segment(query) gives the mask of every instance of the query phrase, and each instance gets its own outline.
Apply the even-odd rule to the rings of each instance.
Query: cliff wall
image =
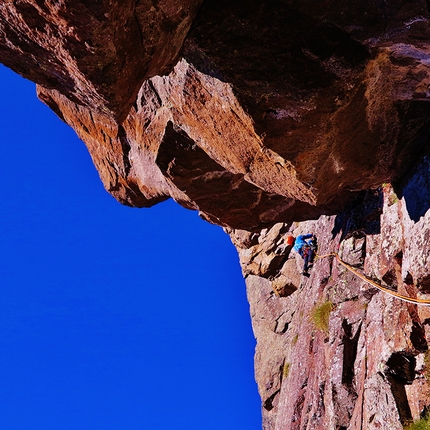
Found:
[[[429,4],[423,0],[365,0],[360,2],[329,0],[316,3],[307,0],[237,1],[194,0],[84,1],[21,0],[4,2],[0,9],[0,62],[38,84],[38,96],[75,130],[86,144],[106,188],[120,203],[145,208],[171,197],[186,208],[198,210],[202,218],[224,227],[237,247],[247,285],[254,330],[257,338],[256,374],[263,405],[264,429],[349,429],[396,428],[425,412],[430,405],[428,393],[428,308],[399,301],[363,281],[331,257],[318,258],[309,278],[301,276],[300,260],[286,245],[286,236],[310,231],[318,236],[320,255],[338,251],[341,258],[377,282],[410,296],[423,297],[430,293],[429,246],[429,177],[430,87]]]
[[[403,429],[403,425],[419,419],[428,409],[430,400],[429,371],[430,307],[404,302],[380,291],[373,285],[364,281],[338,262],[334,256],[323,256],[338,251],[341,259],[380,285],[408,297],[429,299],[429,195],[430,163],[427,157],[406,187],[412,194],[406,193],[400,198],[389,184],[365,195],[361,205],[351,207],[339,216],[323,216],[315,221],[277,225],[253,234],[241,231],[230,231],[231,236],[238,249],[246,282],[253,327],[258,342],[255,356],[256,376],[263,405],[263,429]],[[319,255],[308,277],[300,276],[303,263],[297,253],[289,252],[287,236],[313,232],[319,239]],[[415,211],[418,207],[426,208],[425,214]]]

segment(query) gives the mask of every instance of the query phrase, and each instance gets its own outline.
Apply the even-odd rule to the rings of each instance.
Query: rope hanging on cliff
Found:
[[[344,262],[336,252],[320,256],[316,253],[316,257],[320,259],[332,256],[335,256],[338,262],[345,267],[351,272],[366,282],[374,286],[381,291],[399,299],[411,303],[421,305],[430,305],[430,300],[408,297],[396,292],[386,288],[380,285],[359,272],[354,268],[348,264]]]

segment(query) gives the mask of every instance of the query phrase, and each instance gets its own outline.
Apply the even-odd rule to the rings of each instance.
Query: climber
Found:
[[[312,234],[306,234],[304,235],[299,235],[295,240],[293,249],[304,259],[304,265],[302,274],[305,276],[309,276],[308,270],[312,267],[315,255],[316,247],[316,237]]]

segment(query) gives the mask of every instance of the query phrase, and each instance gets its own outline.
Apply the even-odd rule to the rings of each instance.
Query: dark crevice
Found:
[[[403,384],[398,380],[392,376],[388,376],[387,378],[390,384],[391,389],[398,411],[401,423],[406,425],[412,421],[412,415],[408,400],[406,393],[404,384]]]
[[[123,153],[123,163],[125,172],[125,176],[129,176],[128,175],[131,169],[131,163],[130,165],[129,155],[131,148],[130,144],[123,126],[119,125],[118,130],[118,137],[121,144],[122,149]]]
[[[148,80],[147,83],[156,98],[157,102],[159,107],[161,107],[163,103],[162,104],[162,99],[161,99],[159,94],[151,80]]]
[[[430,275],[428,275],[421,278],[417,281],[417,286],[421,293],[425,294],[429,294],[430,292]]]
[[[400,267],[402,266],[403,258],[403,251],[399,251],[394,257],[394,258],[396,262]]]
[[[289,322],[285,322],[282,328],[282,325],[280,325],[279,320],[284,314],[284,311],[275,321],[275,325],[274,332],[278,334],[285,334],[289,327]]]
[[[263,406],[267,411],[271,411],[274,407],[274,405],[273,403],[277,395],[279,394],[280,390],[280,389],[276,391],[269,397],[264,401]]]
[[[320,282],[320,287],[323,288],[326,286],[327,286],[328,283],[330,279],[329,277],[325,277],[321,279]]]
[[[423,326],[419,323],[417,322],[413,322],[412,331],[411,329],[410,338],[411,342],[415,349],[420,352],[426,352],[428,349],[428,344],[426,339],[425,330]]]
[[[321,415],[323,415],[325,410],[324,394],[325,392],[325,382],[323,382],[319,384],[319,392],[318,409],[321,413]]]
[[[381,189],[369,190],[366,192],[362,192],[360,196],[342,213],[335,218],[335,223],[331,233],[333,238],[340,234],[340,242],[354,235],[355,238],[371,235],[380,234],[381,229],[380,216],[382,212],[383,204],[383,194]]]
[[[401,350],[400,352],[396,352],[391,355],[387,362],[387,366],[385,373],[390,384],[391,389],[398,411],[402,424],[409,423],[412,419],[411,411],[406,393],[405,386],[406,385],[412,384],[415,378],[415,374],[416,360],[414,356]]]
[[[388,271],[383,275],[382,280],[387,286],[390,290],[397,291],[398,289],[397,279],[396,270],[393,268]]]
[[[304,404],[305,400],[305,392],[301,392],[303,393],[298,397],[296,402],[295,402],[293,415],[292,417],[291,430],[298,430],[301,428],[302,414]]]
[[[85,126],[86,125],[82,123],[80,124],[83,130],[88,134],[90,134],[89,129]]]
[[[407,274],[404,280],[405,284],[410,285],[414,285],[414,283],[412,275],[408,272],[407,273]]]
[[[363,296],[366,300],[371,301],[371,300],[375,294],[376,294],[380,291],[375,287],[370,287],[370,288],[364,291],[363,292]]]
[[[134,108],[136,112],[139,112],[141,101],[140,97],[140,93],[138,93],[135,100],[133,104],[133,108]],[[147,120],[145,123],[143,128],[146,129],[150,123],[151,122]]]
[[[314,337],[311,337],[310,341],[309,342],[309,348],[308,353],[311,354],[313,353],[313,347],[314,341]]]
[[[421,411],[420,414],[420,418],[424,418],[428,417],[428,416],[430,412],[430,405],[425,405]]]
[[[287,377],[289,372],[290,363],[286,363],[285,358],[284,359],[279,367],[280,384],[282,384],[284,377]]]
[[[169,196],[163,195],[149,199],[147,199],[141,190],[138,183],[132,178],[127,178],[131,170],[131,165],[129,155],[131,148],[130,144],[125,131],[123,127],[119,124],[118,129],[118,139],[121,145],[123,154],[122,157],[124,171],[120,173],[127,181],[126,185],[120,182],[118,176],[117,177],[116,184],[110,188],[110,191],[117,191],[123,187],[126,192],[125,200],[124,197],[120,199],[121,203],[127,206],[134,207],[149,207],[166,200],[170,197]],[[110,163],[113,170],[117,172],[117,167]]]
[[[361,250],[361,255],[360,259],[361,267],[362,265],[363,267],[366,256],[367,242],[367,236],[365,235],[361,237],[363,237],[363,244]]]
[[[288,253],[277,255],[273,257],[268,266],[266,270],[262,276],[266,278],[273,277],[274,277],[279,273],[289,256],[289,251]]]
[[[276,332],[280,334],[285,334],[289,327],[289,324],[287,323],[285,323],[283,328],[279,331]]]
[[[352,391],[354,375],[354,366],[357,354],[358,342],[361,331],[361,322],[354,336],[352,334],[352,324],[349,324],[345,318],[342,323],[342,327],[344,331],[343,339],[342,341],[344,346],[343,357],[342,384],[346,385],[350,391],[351,389]]]
[[[91,110],[87,111],[89,112],[90,119],[93,124],[95,124],[95,121]]]
[[[391,376],[405,385],[406,384],[411,384],[415,378],[415,374],[416,360],[412,354],[402,351],[399,352],[395,352],[391,355],[386,364],[387,368],[385,372],[386,374]]]

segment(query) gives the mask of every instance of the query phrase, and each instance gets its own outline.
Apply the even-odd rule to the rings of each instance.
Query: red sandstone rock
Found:
[[[39,96],[74,128],[87,145],[108,191],[121,201],[134,206],[148,206],[171,196],[186,207],[198,209],[206,220],[221,225],[250,230],[275,223],[316,218],[322,213],[338,213],[355,192],[401,177],[414,161],[429,122],[427,58],[428,14],[425,2],[387,6],[371,1],[344,11],[328,1],[318,14],[304,1],[293,5],[288,2],[224,2],[206,1],[187,36],[200,2],[181,4],[164,0],[151,4],[112,3],[104,2],[91,6],[70,3],[7,2],[0,15],[0,58],[7,65],[40,84]],[[201,171],[198,176],[186,161],[191,152]],[[359,20],[351,11],[367,10]],[[182,47],[182,60],[172,69]],[[182,164],[179,171],[171,162]]]
[[[309,278],[300,277],[302,260],[287,244],[287,234],[316,233],[321,254],[338,251],[343,259],[383,285],[410,297],[430,297],[430,180],[427,142],[430,128],[430,59],[428,2],[423,0],[342,2],[301,0],[249,1],[206,0],[197,14],[202,1],[79,2],[22,0],[5,2],[0,8],[0,61],[38,84],[38,96],[74,129],[87,146],[107,190],[122,203],[145,208],[171,197],[185,207],[198,210],[204,219],[224,227],[238,249],[251,307],[252,324],[257,338],[256,375],[263,406],[263,427],[267,430],[304,429],[399,429],[430,405],[425,356],[430,338],[430,310],[384,295],[329,257],[317,260]],[[332,303],[327,330],[318,328],[313,312],[323,303]]]
[[[120,120],[125,118],[144,80],[157,74],[168,72],[176,62],[185,37],[200,6],[201,0],[176,1],[172,0],[140,1],[136,2],[128,0],[87,2],[74,0],[54,1],[21,0],[3,2],[0,11],[0,54],[1,62],[24,76],[47,88],[57,89],[70,100],[99,112],[107,111]]]
[[[317,260],[309,278],[302,277],[288,297],[280,298],[273,293],[276,277],[267,278],[264,273],[247,276],[249,264],[257,253],[272,247],[283,236],[314,232],[319,239],[319,254],[327,254],[338,249],[344,260],[361,268],[370,277],[376,277],[381,284],[395,288],[405,296],[426,298],[430,296],[420,294],[420,280],[427,275],[429,266],[423,267],[430,253],[430,242],[422,239],[428,234],[430,226],[430,206],[416,222],[411,219],[412,212],[408,207],[408,194],[399,199],[390,186],[385,185],[382,201],[377,194],[372,198],[379,202],[382,215],[376,226],[369,223],[376,208],[367,200],[368,208],[358,207],[339,217],[322,217],[318,220],[282,228],[277,226],[278,237],[274,238],[263,230],[258,244],[247,248],[238,247],[242,267],[245,273],[254,331],[257,338],[256,359],[256,376],[263,404],[263,429],[333,429],[337,428],[358,429],[403,429],[402,424],[418,419],[430,404],[428,370],[424,363],[430,339],[430,307],[408,304],[379,291],[353,274],[330,257]],[[315,307],[328,301],[333,303],[326,332],[318,328],[313,313]],[[423,159],[423,165],[409,182],[429,180],[428,159]],[[383,276],[387,269],[397,267],[391,285],[384,283]],[[429,188],[422,188],[416,192],[426,201]],[[238,235],[231,231],[234,244],[238,242]]]

